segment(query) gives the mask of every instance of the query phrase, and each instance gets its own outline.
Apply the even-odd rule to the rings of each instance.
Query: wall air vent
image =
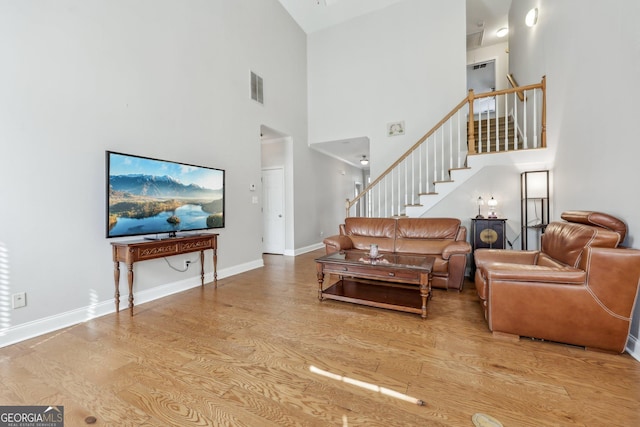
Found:
[[[253,72],[251,72],[251,98],[259,103],[264,104],[263,91],[263,79],[259,76]]]

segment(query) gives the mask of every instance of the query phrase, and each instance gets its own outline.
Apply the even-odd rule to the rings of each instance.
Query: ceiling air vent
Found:
[[[259,103],[264,104],[263,93],[263,79],[259,76],[253,72],[251,72],[251,98]]]
[[[466,45],[467,43],[467,49],[480,47],[482,44],[484,32],[484,30],[480,30],[480,31],[473,33],[467,34]]]

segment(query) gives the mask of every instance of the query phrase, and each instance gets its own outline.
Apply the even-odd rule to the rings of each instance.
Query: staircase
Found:
[[[546,82],[543,76],[541,83],[477,95],[472,91],[449,113],[355,198],[346,202],[346,216],[385,217],[407,216],[419,217],[484,167],[493,164],[517,163],[517,157],[526,153],[527,161],[531,161],[531,152],[546,147]],[[475,100],[494,97],[495,110],[474,114],[473,107]]]
[[[475,149],[476,153],[505,151],[510,151],[524,148],[522,137],[517,136],[515,123],[513,116],[506,119],[501,119],[491,118],[487,120],[474,119],[474,134],[479,137],[475,141]]]

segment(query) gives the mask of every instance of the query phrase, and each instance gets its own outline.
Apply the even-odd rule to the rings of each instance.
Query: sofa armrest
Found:
[[[458,232],[455,238],[456,241],[466,241],[467,235],[467,230],[465,226],[460,226],[458,230]]]
[[[515,264],[534,265],[540,252],[538,251],[518,251],[498,249],[476,249],[474,252],[474,259],[475,263],[478,268],[485,265],[496,262]]]
[[[596,298],[591,287],[592,275],[585,272],[585,284],[570,283],[523,281],[505,278],[492,278],[489,282],[487,298],[485,302],[485,314],[490,331],[536,338],[617,352],[623,352],[627,341],[631,319],[615,312]],[[490,274],[497,272],[492,265],[488,270],[493,270]],[[626,313],[631,313],[631,303]]]
[[[464,241],[454,241],[445,247],[442,253],[442,259],[448,260],[452,255],[459,254],[467,254],[471,253],[471,246],[468,242]]]
[[[517,251],[497,249],[476,249],[473,254],[476,267],[474,280],[477,293],[481,300],[486,300],[488,296],[488,281],[489,283],[488,271],[496,269],[507,271],[512,270],[520,266],[520,269],[529,271],[541,268],[548,269],[552,267],[545,267],[537,266],[536,263],[540,253],[539,251]],[[528,281],[520,277],[519,281]],[[503,266],[496,267],[501,264]],[[506,272],[501,274],[507,274]]]
[[[579,267],[588,272],[588,286],[591,293],[597,301],[611,313],[626,318],[630,318],[633,311],[633,307],[640,289],[640,250],[625,248],[599,248],[587,247],[582,255]]]
[[[328,254],[344,250],[348,250],[353,248],[353,243],[351,239],[347,236],[341,235],[334,235],[336,236],[327,237],[323,241],[326,247],[326,253]]]
[[[567,267],[557,268],[533,265],[502,263],[493,263],[484,269],[485,276],[489,282],[498,281],[532,282],[544,284],[555,284],[584,285],[586,281],[586,271],[571,267]]]

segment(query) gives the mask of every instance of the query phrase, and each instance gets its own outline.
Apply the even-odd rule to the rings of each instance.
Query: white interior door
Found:
[[[467,65],[467,81],[468,89],[473,89],[475,94],[491,92],[496,90],[495,60],[491,60],[475,64]],[[475,114],[481,113],[494,112],[495,110],[495,97],[488,98],[475,99],[473,108]]]
[[[285,206],[284,199],[284,171],[281,167],[277,169],[262,170],[263,205],[263,253],[284,254],[285,248],[285,223],[284,210]]]

